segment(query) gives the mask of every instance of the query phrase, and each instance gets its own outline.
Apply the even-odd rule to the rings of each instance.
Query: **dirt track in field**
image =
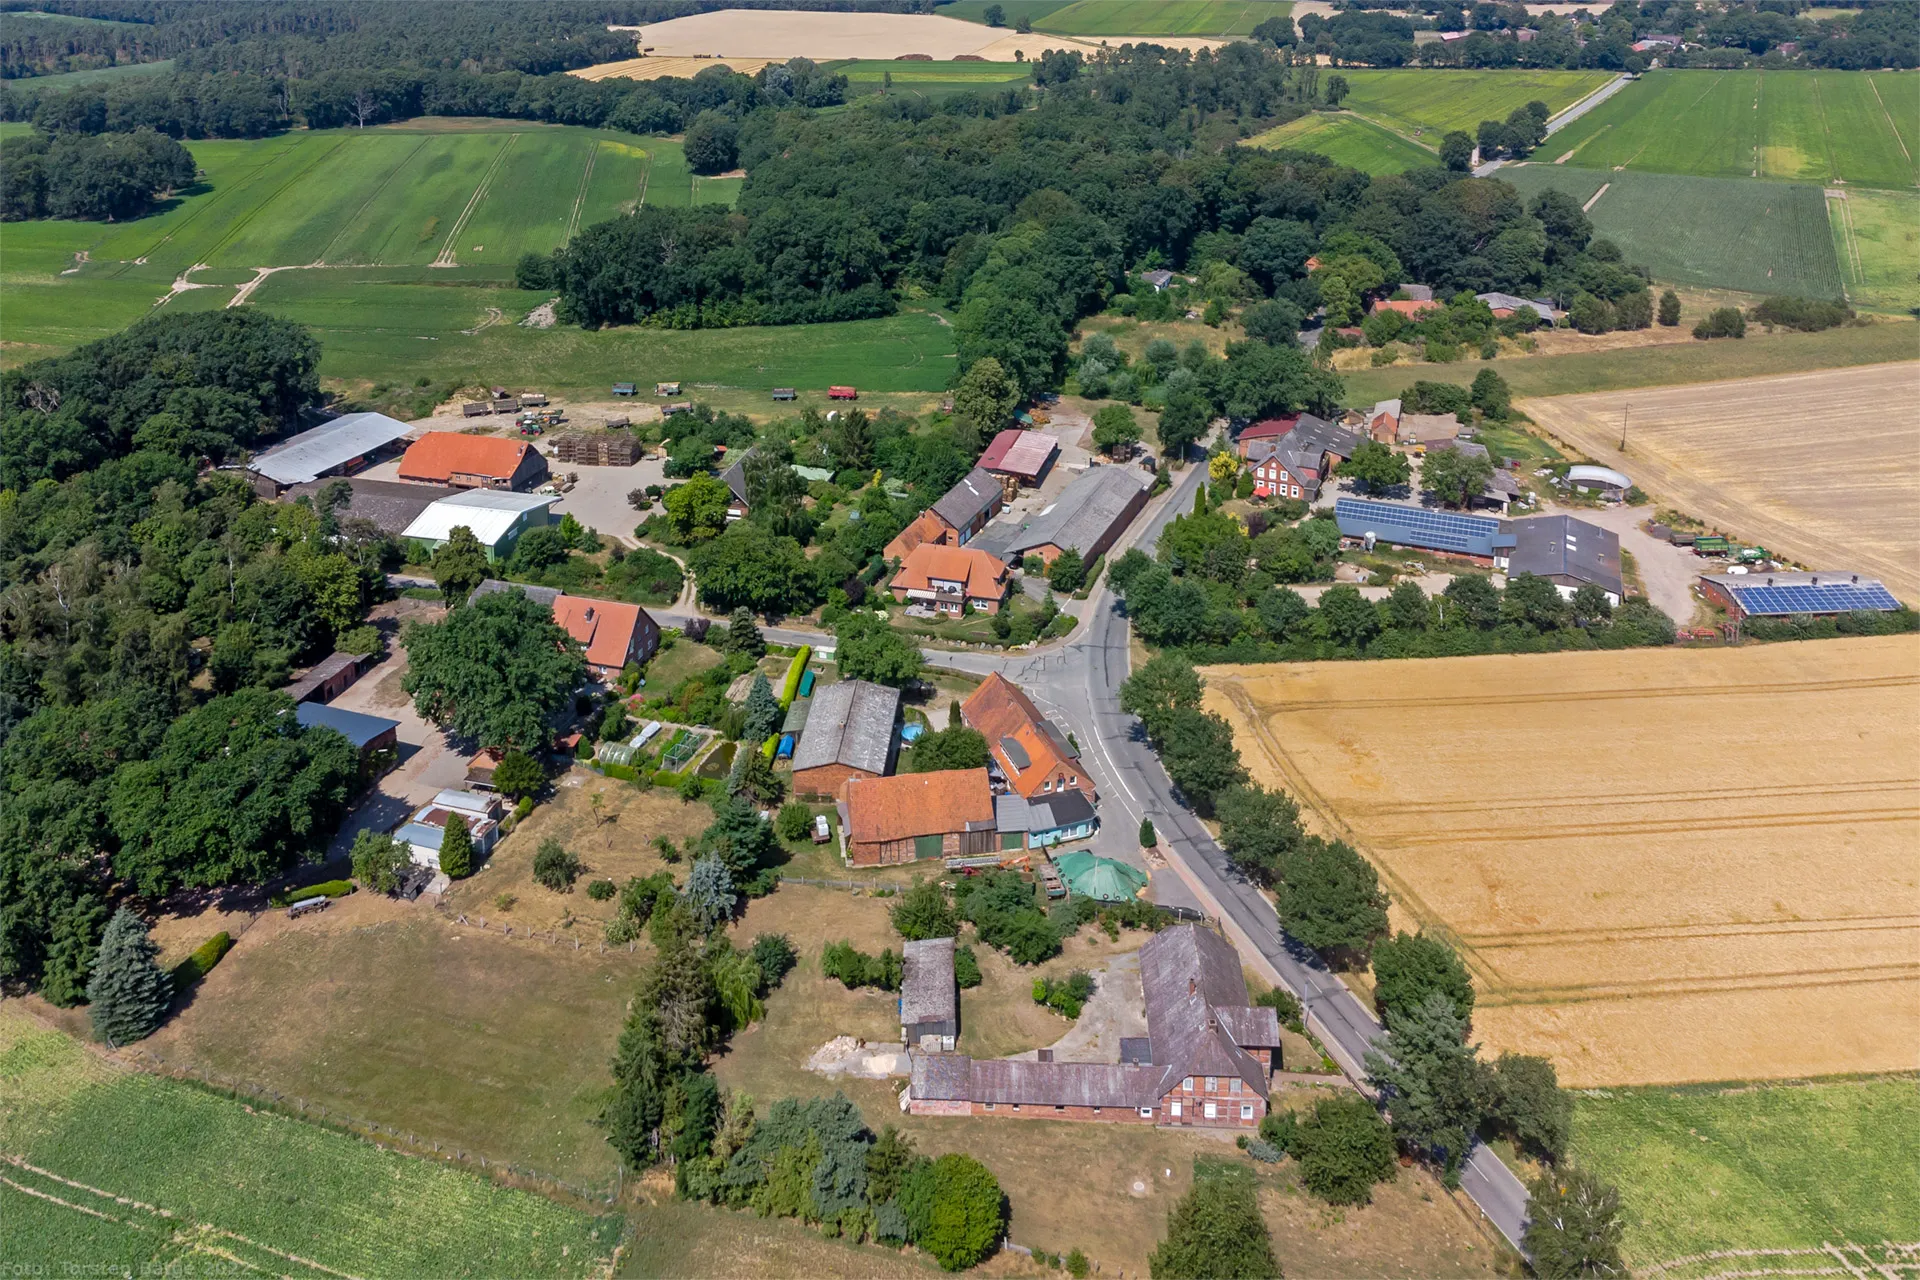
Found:
[[[1716,526],[1739,540],[1756,542],[1816,570],[1858,572],[1882,579],[1904,602],[1920,601],[1920,379],[1920,363],[1898,363],[1739,381],[1521,400],[1516,405],[1573,449],[1624,471],[1658,500]],[[1623,410],[1626,414],[1627,450],[1619,452]]]
[[[1549,1054],[1572,1085],[1714,1081],[1911,1069],[1920,1017],[1920,637],[1896,637],[1726,648],[1210,668],[1207,705],[1231,719],[1242,756],[1258,780],[1295,794],[1324,830],[1352,842],[1380,868],[1398,928],[1439,930],[1460,945],[1480,993],[1473,1031],[1488,1049]]]

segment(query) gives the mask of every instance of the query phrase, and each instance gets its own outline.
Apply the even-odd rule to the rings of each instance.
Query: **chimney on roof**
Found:
[[[1853,574],[1850,581],[1854,584],[1858,583],[1859,579],[1857,574]]]
[[[1037,1057],[1037,1061],[1043,1063],[1049,1063],[1053,1062],[1053,1050],[1050,1048],[1041,1048],[1036,1051]]]
[[[595,612],[593,607],[590,604],[586,609],[584,615],[585,620],[590,622],[594,620]]]
[[[1813,575],[1810,581],[1810,585],[1816,586],[1819,585],[1817,575]]]
[[[1197,979],[1190,976],[1189,983],[1189,995],[1194,995],[1197,991]]]

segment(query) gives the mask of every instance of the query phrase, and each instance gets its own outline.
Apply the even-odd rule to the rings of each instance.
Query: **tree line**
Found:
[[[175,140],[144,128],[131,133],[92,136],[35,134],[0,140],[0,222],[39,219],[117,220],[145,214],[160,196],[193,185],[198,170],[190,153]]]

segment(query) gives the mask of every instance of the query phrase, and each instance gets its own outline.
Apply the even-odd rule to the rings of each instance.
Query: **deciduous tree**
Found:
[[[1447,997],[1463,1020],[1470,1020],[1474,1003],[1474,993],[1470,976],[1453,948],[1440,939],[1421,932],[1413,934],[1403,932],[1377,943],[1372,953],[1376,1004],[1381,1012],[1405,1013],[1424,1004],[1428,996],[1436,992]]]
[[[1522,1242],[1541,1280],[1580,1280],[1587,1277],[1612,1277],[1628,1275],[1619,1247],[1624,1233],[1618,1190],[1581,1168],[1545,1171],[1530,1187],[1529,1215]]]
[[[516,590],[488,594],[437,623],[412,623],[402,635],[410,663],[402,687],[413,696],[417,712],[442,728],[485,745],[543,748],[552,742],[555,717],[585,678],[586,668],[578,642],[554,622],[550,609]]]
[[[1373,1185],[1394,1180],[1398,1168],[1392,1133],[1371,1101],[1354,1093],[1318,1099],[1313,1111],[1294,1128],[1285,1148],[1300,1161],[1302,1182],[1315,1194],[1335,1205],[1368,1204]]]
[[[452,528],[447,540],[434,552],[430,564],[430,570],[448,607],[456,608],[466,603],[473,590],[489,575],[489,565],[485,549],[469,527],[463,525]]]
[[[1304,944],[1324,953],[1362,953],[1387,930],[1387,895],[1380,889],[1376,870],[1346,843],[1306,836],[1286,861],[1277,912],[1287,931]]]
[[[1367,491],[1374,492],[1407,483],[1410,477],[1410,464],[1407,457],[1378,442],[1369,440],[1361,443],[1355,450],[1354,454],[1339,466],[1338,473],[1356,479]]]
[[[400,872],[408,865],[408,853],[389,833],[363,829],[354,839],[349,855],[353,876],[367,892],[390,895],[398,886]]]
[[[1387,1014],[1388,1034],[1367,1051],[1364,1061],[1368,1082],[1378,1089],[1391,1117],[1393,1131],[1400,1141],[1440,1166],[1449,1183],[1455,1182],[1479,1127],[1492,1109],[1493,1083],[1490,1071],[1477,1057],[1477,1047],[1466,1041],[1467,1023],[1446,995],[1435,991],[1417,1008]]]
[[[1198,1178],[1169,1214],[1166,1237],[1149,1258],[1150,1275],[1156,1280],[1275,1280],[1283,1274],[1272,1248],[1268,1227],[1259,1210],[1251,1179],[1216,1175]]]

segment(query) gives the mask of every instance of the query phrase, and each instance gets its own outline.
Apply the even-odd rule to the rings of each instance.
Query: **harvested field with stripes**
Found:
[[[1920,541],[1920,364],[1907,362],[1777,377],[1522,400],[1518,406],[1554,436],[1581,452],[1621,468],[1658,501],[1816,569],[1867,573],[1880,578],[1904,601],[1920,604],[1920,574],[1912,556]],[[1627,450],[1617,451],[1625,413]]]
[[[1904,636],[1725,648],[1209,668],[1206,705],[1230,718],[1242,757],[1258,781],[1287,788],[1324,832],[1349,840],[1379,867],[1398,928],[1436,930],[1459,945],[1478,989],[1473,1034],[1489,1049],[1548,1054],[1573,1086],[1769,1079],[1911,1068],[1920,1025],[1920,763],[1911,735],[1920,718],[1920,638]]]

